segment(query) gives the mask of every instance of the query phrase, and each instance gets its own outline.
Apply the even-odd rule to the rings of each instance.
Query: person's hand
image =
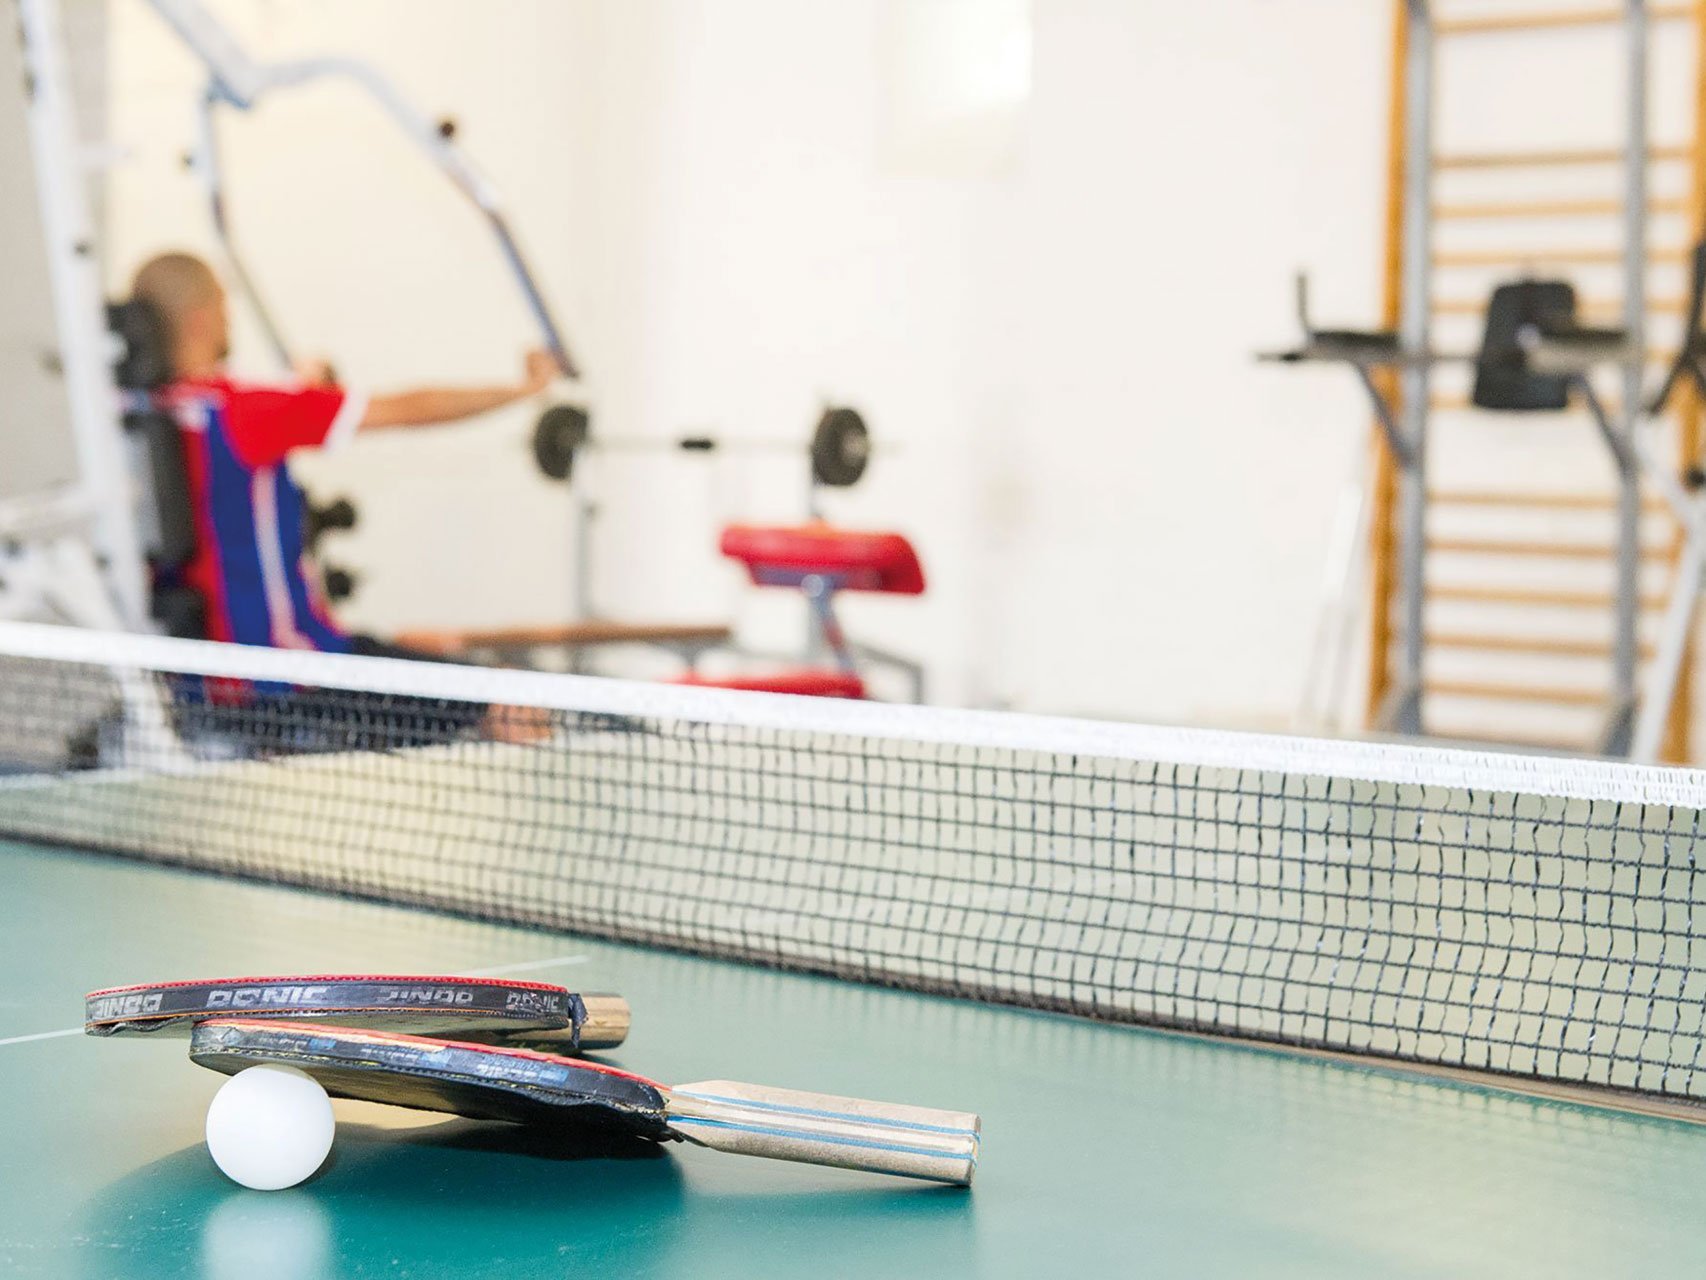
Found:
[[[559,376],[561,369],[556,357],[546,350],[539,349],[528,352],[525,357],[523,386],[525,394],[532,395],[543,391]]]
[[[466,645],[462,633],[448,630],[421,629],[396,633],[393,637],[394,643],[399,647],[441,657],[458,657],[465,651]]]
[[[337,380],[334,367],[328,360],[317,358],[296,359],[293,363],[293,372],[299,381],[308,386],[334,386]]]

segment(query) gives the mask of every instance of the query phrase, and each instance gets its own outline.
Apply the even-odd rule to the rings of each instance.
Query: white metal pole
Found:
[[[85,149],[77,131],[57,0],[17,0],[25,64],[33,90],[28,113],[42,219],[45,228],[57,329],[78,464],[92,517],[93,550],[120,619],[132,630],[148,629],[147,572],[139,541],[127,471],[119,401],[111,370],[112,340],[105,327],[103,285],[97,235],[85,187]]]

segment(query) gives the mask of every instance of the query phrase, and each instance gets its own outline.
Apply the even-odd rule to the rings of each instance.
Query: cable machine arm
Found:
[[[216,135],[215,109],[222,104],[247,112],[269,93],[327,79],[342,80],[359,88],[387,114],[406,137],[422,150],[483,215],[542,335],[543,343],[567,378],[580,373],[535,276],[521,249],[494,188],[454,143],[451,130],[417,112],[374,67],[347,57],[324,57],[272,63],[257,62],[198,0],[148,0],[154,9],[209,70],[209,82],[201,107],[198,166],[207,185],[214,228],[233,264],[236,279],[253,303],[271,345],[285,363],[289,363],[288,345],[233,246]]]

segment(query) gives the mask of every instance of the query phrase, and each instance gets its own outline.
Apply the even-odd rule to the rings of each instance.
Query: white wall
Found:
[[[1333,498],[1364,429],[1357,393],[1339,376],[1297,377],[1256,366],[1251,353],[1291,337],[1289,271],[1300,261],[1324,268],[1323,306],[1371,315],[1383,141],[1384,6],[1311,0],[1190,6],[1050,0],[1035,3],[1033,91],[1016,164],[991,176],[930,177],[889,161],[883,134],[890,4],[803,5],[782,0],[656,0],[598,5],[597,189],[603,199],[603,406],[614,430],[658,435],[690,422],[766,436],[801,427],[824,395],[853,399],[900,452],[879,458],[865,487],[833,498],[837,519],[902,528],[917,537],[934,580],[927,600],[857,600],[847,610],[857,632],[927,655],[941,699],[1165,719],[1273,722],[1288,713],[1298,684]],[[648,489],[667,468],[633,461],[623,473],[635,491],[610,518],[609,553],[645,569],[611,588],[623,611],[644,611],[657,592],[714,606],[725,590],[708,556],[678,542],[659,565]],[[785,516],[797,507],[789,468],[753,466],[737,509]],[[749,594],[742,616],[767,635],[784,632]]]
[[[1299,692],[1338,486],[1361,457],[1367,413],[1343,372],[1260,367],[1251,353],[1292,340],[1290,272],[1313,267],[1320,315],[1354,325],[1376,316],[1388,65],[1388,5],[1362,0],[1033,0],[1031,91],[1011,146],[962,164],[896,143],[907,111],[897,42],[909,0],[507,0],[475,6],[440,0],[217,4],[262,54],[337,48],[376,61],[417,101],[459,117],[467,146],[505,190],[588,368],[602,434],[654,438],[700,428],[748,438],[802,437],[826,398],[860,405],[884,445],[863,487],[827,496],[833,519],[913,534],[933,579],[926,599],[857,598],[845,610],[855,633],[928,659],[938,700],[1150,719],[1267,725],[1284,722]],[[330,91],[229,130],[238,220],[290,329],[364,383],[507,375],[528,328],[474,225],[421,166]],[[561,617],[566,609],[569,532],[565,497],[529,475],[520,412],[435,437],[376,441],[312,466],[315,481],[357,493],[366,526],[334,554],[368,572],[353,620],[370,626]],[[802,509],[797,462],[748,456],[735,460],[608,458],[596,475],[605,511],[597,552],[599,601],[620,617],[737,617],[753,641],[788,642],[801,626],[796,601],[760,598],[714,555],[715,528],[728,518],[794,518]],[[166,243],[206,242],[192,184],[172,162],[186,141],[192,68],[134,0],[117,0],[115,133],[139,150],[114,185],[110,212],[119,263]],[[1514,97],[1482,103],[1480,121],[1515,129],[1530,106]]]

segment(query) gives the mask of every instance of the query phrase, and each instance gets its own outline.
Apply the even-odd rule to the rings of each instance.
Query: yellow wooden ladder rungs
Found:
[[[1651,142],[1644,161],[1688,173],[1685,191],[1664,184],[1647,202],[1647,216],[1671,219],[1648,260],[1672,268],[1689,257],[1677,240],[1692,244],[1706,229],[1706,0],[1671,0],[1647,5],[1647,18],[1656,24],[1691,21],[1695,58],[1692,140]],[[1615,604],[1611,591],[1564,588],[1428,582],[1425,599],[1469,607],[1460,626],[1429,631],[1428,643],[1461,651],[1523,652],[1599,658],[1611,654],[1610,643],[1559,636],[1513,637],[1468,622],[1475,606],[1608,612]],[[1372,724],[1391,692],[1391,666],[1400,637],[1393,618],[1399,584],[1398,466],[1376,432],[1370,501],[1371,545],[1368,717]],[[1406,0],[1394,0],[1381,311],[1382,328],[1398,328],[1403,288],[1407,41]],[[1432,217],[1450,223],[1574,220],[1587,228],[1593,219],[1620,219],[1625,204],[1617,194],[1594,194],[1581,192],[1532,197],[1462,194],[1451,188],[1433,202]],[[1561,146],[1442,150],[1428,158],[1434,171],[1569,170],[1622,166],[1627,155],[1621,146]],[[1474,37],[1617,26],[1628,17],[1624,7],[1606,2],[1598,6],[1444,16],[1432,24],[1437,36]],[[1599,268],[1621,264],[1622,250],[1584,235],[1556,248],[1448,247],[1433,254],[1433,266],[1449,269],[1522,269],[1534,263]],[[1521,491],[1473,485],[1431,489],[1429,502],[1519,511],[1612,512],[1618,504],[1614,494]],[[1605,542],[1435,535],[1428,540],[1428,551],[1471,555],[1561,558],[1603,563],[1617,553]],[[1604,692],[1464,680],[1425,682],[1425,693],[1486,700],[1529,700],[1583,706],[1608,704]],[[1685,760],[1693,673],[1690,653],[1677,688],[1665,758]],[[1680,400],[1679,463],[1702,457],[1701,405],[1691,393]],[[1480,319],[1487,299],[1467,295],[1468,281],[1431,300],[1434,316]],[[1580,302],[1581,314],[1593,323],[1617,323],[1624,303],[1601,292]],[[1662,292],[1646,299],[1646,312],[1656,317],[1682,315],[1686,303],[1679,289],[1667,279]],[[1472,410],[1468,395],[1448,386],[1430,394],[1430,409],[1445,412]],[[1650,588],[1642,590],[1638,607],[1649,612],[1664,608],[1667,593]],[[1674,559],[1673,545],[1642,548],[1644,562]],[[1558,414],[1562,425],[1579,426],[1587,414],[1576,404]],[[1650,495],[1642,495],[1642,515],[1657,516],[1665,507]],[[1616,396],[1608,396],[1604,405],[1614,416],[1622,411]],[[1396,379],[1382,374],[1381,387],[1394,395]]]
[[[1597,9],[1566,9],[1467,15],[1439,20],[1434,25],[1435,34],[1443,36],[1461,36],[1617,24],[1625,18],[1627,11],[1614,7]],[[1692,16],[1693,6],[1686,3],[1661,3],[1648,6],[1648,21],[1682,20]]]

